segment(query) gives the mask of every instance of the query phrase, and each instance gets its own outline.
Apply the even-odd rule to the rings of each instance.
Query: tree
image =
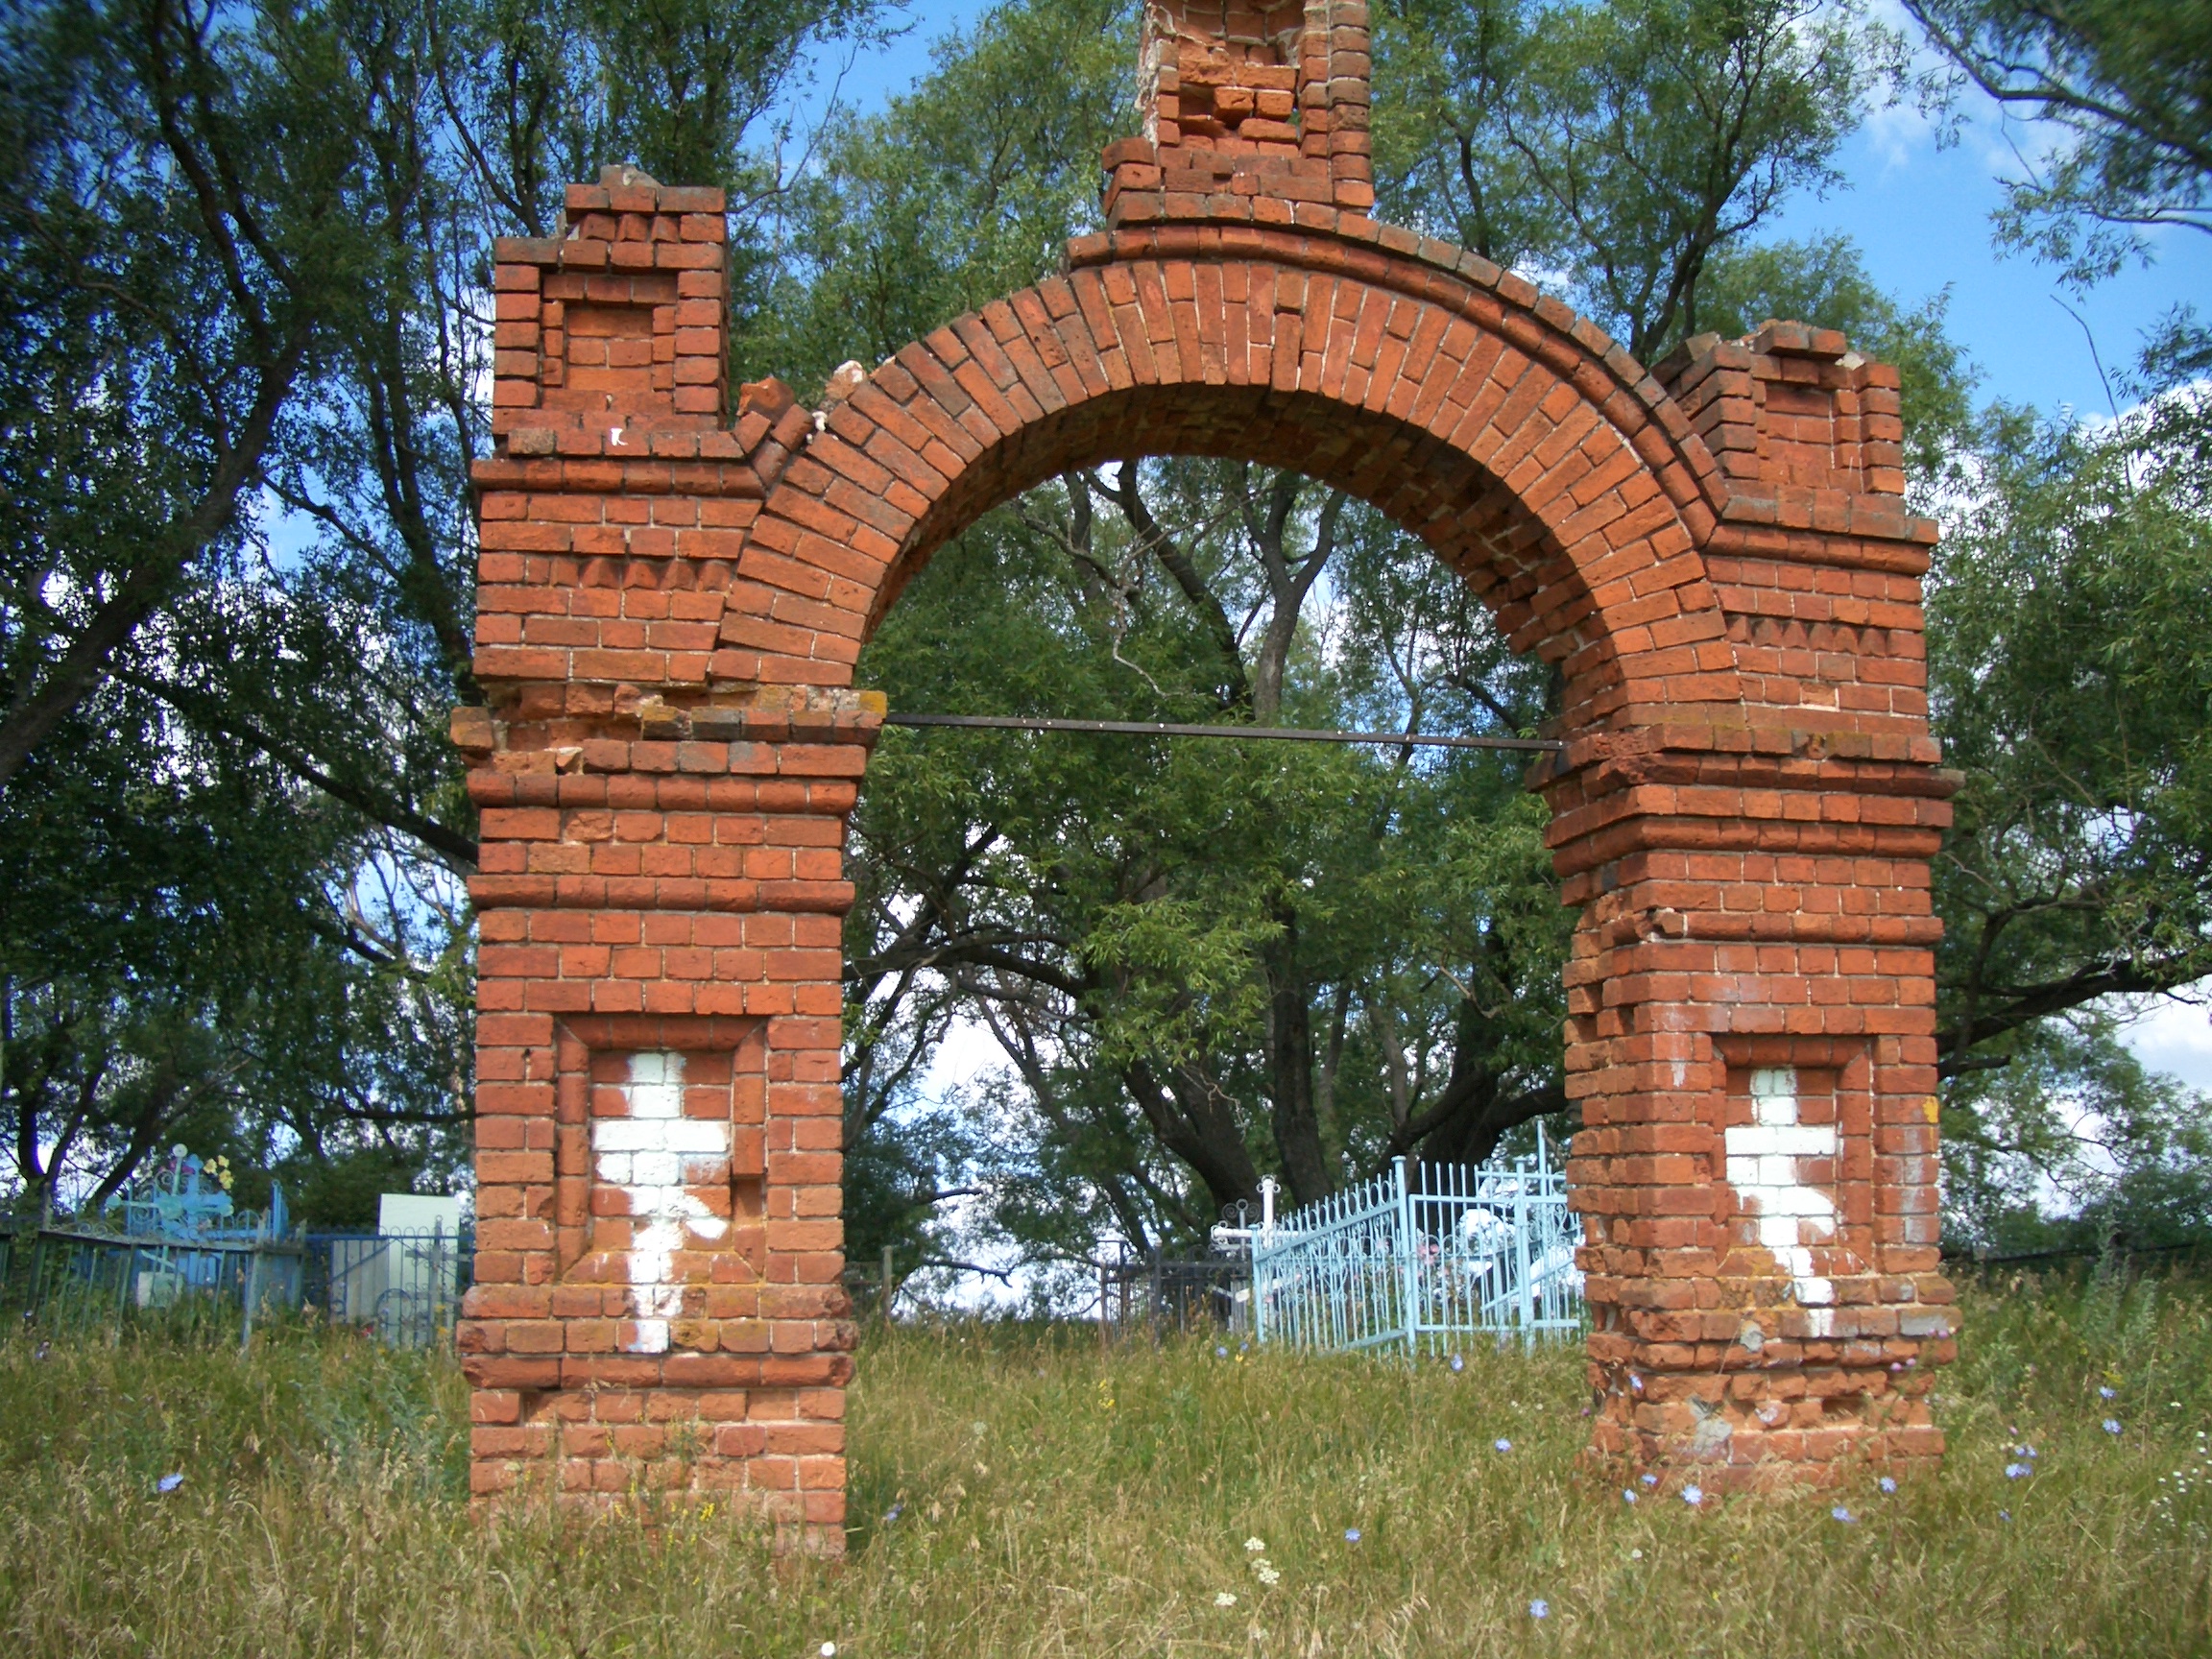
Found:
[[[870,0],[510,4],[459,0],[280,0],[180,10],[170,0],[38,0],[0,24],[0,147],[17,182],[0,210],[0,804],[23,845],[23,882],[0,906],[12,1049],[121,1122],[114,1063],[173,1031],[262,1156],[374,1153],[451,1167],[468,1119],[469,917],[461,881],[474,860],[473,823],[444,726],[453,703],[471,701],[472,461],[487,450],[488,256],[494,234],[553,230],[562,184],[612,157],[734,187],[741,277],[761,274],[786,125],[776,113],[817,43],[870,25]],[[21,1129],[18,1181],[49,1182],[60,1094],[18,1070],[0,1074]],[[175,872],[111,821],[119,801],[146,808],[176,844],[221,846],[234,868]],[[84,1130],[57,1144],[97,1185],[126,1179],[147,1138]]]
[[[1940,959],[1942,1067],[1952,1074],[2007,1061],[2022,1029],[2110,996],[2176,991],[2212,972],[2212,447],[2204,444],[2207,403],[2201,391],[2175,396],[2102,431],[1999,412],[1980,457],[1982,487],[1951,514],[1930,591],[1931,695],[1950,760],[1963,772],[1956,828],[1937,865],[1938,901],[1948,927]]]
[[[2000,240],[2050,258],[2080,285],[2111,274],[2130,257],[2150,259],[2146,230],[2170,226],[2212,233],[2212,7],[2204,0],[1904,0],[1908,9],[1954,69],[1954,93],[1969,84],[2009,111],[2024,111],[2060,136],[2049,155],[2024,158],[2028,178],[2004,181],[2006,201],[1997,218]]]
[[[1896,96],[1905,84],[1904,40],[1850,0],[1623,0],[1600,6],[1576,0],[1403,0],[1379,12],[1377,146],[1382,203],[1392,217],[1446,234],[1501,264],[1560,275],[1572,302],[1647,364],[1709,324],[1701,302],[1710,264],[1758,232],[1792,195],[1839,183],[1833,156],[1873,101]]]

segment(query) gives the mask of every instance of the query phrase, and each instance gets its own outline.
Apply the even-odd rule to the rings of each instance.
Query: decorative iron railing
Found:
[[[1579,1232],[1569,1211],[1564,1172],[1553,1168],[1542,1142],[1535,1157],[1477,1166],[1415,1165],[1401,1157],[1382,1175],[1297,1212],[1251,1234],[1254,1330],[1260,1340],[1321,1351],[1383,1350],[1446,1351],[1476,1335],[1536,1337],[1577,1334],[1582,1324],[1582,1277],[1574,1261]]]

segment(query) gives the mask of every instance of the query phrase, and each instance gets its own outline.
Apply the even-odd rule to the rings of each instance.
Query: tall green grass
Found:
[[[1953,1451],[1944,1473],[1885,1496],[1870,1480],[1817,1498],[1627,1502],[1576,1465],[1585,1429],[1577,1356],[1471,1353],[1464,1368],[1217,1352],[1212,1340],[1102,1351],[1080,1332],[970,1326],[874,1334],[853,1396],[854,1531],[843,1565],[772,1561],[762,1537],[730,1515],[472,1518],[464,1500],[466,1391],[451,1361],[295,1330],[257,1337],[253,1352],[149,1339],[37,1351],[22,1337],[0,1344],[0,1651],[10,1655],[813,1655],[832,1642],[841,1655],[1690,1653],[1769,1656],[2212,1653],[2212,1293],[2187,1283],[1990,1286],[1969,1296],[1964,1360],[1939,1385]]]

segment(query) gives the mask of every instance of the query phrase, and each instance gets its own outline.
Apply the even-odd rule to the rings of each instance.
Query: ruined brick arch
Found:
[[[830,405],[823,431],[771,491],[751,545],[789,556],[787,568],[749,563],[757,583],[733,586],[717,673],[836,685],[898,593],[936,549],[989,508],[1072,467],[1153,454],[1203,454],[1287,465],[1370,502],[1421,538],[1486,596],[1512,646],[1556,663],[1567,680],[1564,725],[1575,731],[1743,700],[1723,613],[1697,545],[1717,517],[1717,467],[1663,389],[1602,335],[1480,259],[1398,232],[1366,247],[1335,238],[1253,230],[1229,252],[1196,231],[1115,232],[1078,244],[1070,272],[957,321],[897,353]]]
[[[563,235],[497,244],[493,454],[480,461],[476,677],[489,700],[453,717],[478,809],[477,1263],[458,1339],[472,1384],[473,1489],[488,1501],[538,1479],[596,1503],[638,1489],[734,1496],[809,1549],[841,1548],[852,1307],[841,1286],[842,841],[884,704],[851,685],[860,646],[913,571],[976,514],[1071,465],[1166,451],[1288,463],[1376,502],[1485,591],[1513,643],[1560,663],[1565,750],[1533,768],[1575,934],[1566,977],[1565,1077],[1584,1120],[1570,1161],[1591,1310],[1592,1453],[1722,1489],[1842,1479],[1861,1460],[1903,1469],[1939,1455],[1928,1369],[1953,1353],[1950,1288],[1937,1273],[1933,916],[1929,876],[1953,787],[1927,729],[1920,585],[1936,531],[1905,510],[1896,373],[1852,355],[1840,336],[1776,322],[1739,342],[1698,337],[1647,372],[1586,323],[1475,257],[1367,218],[1366,27],[1359,0],[1154,0],[1145,12],[1144,136],[1107,149],[1106,230],[1070,245],[1066,272],[834,382],[820,412],[768,381],[729,396],[725,200],[616,168],[568,191]]]

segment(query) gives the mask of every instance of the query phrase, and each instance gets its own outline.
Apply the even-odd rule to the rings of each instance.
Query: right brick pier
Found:
[[[1570,1089],[1585,1113],[1569,1169],[1586,1224],[1596,1455],[1674,1467],[1711,1491],[1833,1480],[1868,1462],[1898,1471],[1943,1450],[1928,1403],[1936,1366],[1956,1357],[1953,1289],[1939,1274],[1933,907],[1929,871],[1955,787],[1927,734],[1920,577],[1934,527],[1905,516],[1896,371],[1854,357],[1839,333],[1772,323],[1743,341],[1694,338],[1654,371],[1729,480],[1728,511],[1706,547],[1749,718],[1741,729],[1696,725],[1576,740],[1551,791],[1566,899],[1583,909],[1568,976]]]

